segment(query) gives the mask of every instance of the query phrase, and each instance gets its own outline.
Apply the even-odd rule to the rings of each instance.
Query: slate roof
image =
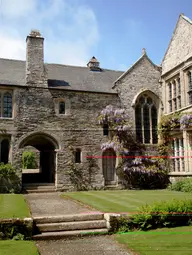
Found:
[[[54,64],[45,64],[48,74],[48,84],[50,88],[53,87],[53,88],[71,90],[99,92],[108,93],[116,93],[112,88],[114,82],[118,77],[122,75],[123,72],[119,71],[110,70],[104,69],[101,71],[92,71],[87,67],[81,67],[64,65]],[[25,61],[5,59],[0,58],[0,85],[14,85],[25,86]]]

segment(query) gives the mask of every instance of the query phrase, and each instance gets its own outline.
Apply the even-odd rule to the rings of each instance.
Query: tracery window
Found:
[[[150,96],[146,95],[141,95],[138,99],[136,103],[135,111],[136,137],[139,142],[148,144],[150,143],[155,144],[158,142],[157,129],[157,109],[154,101]]]
[[[12,94],[9,92],[0,92],[0,117],[8,118],[12,118]]]

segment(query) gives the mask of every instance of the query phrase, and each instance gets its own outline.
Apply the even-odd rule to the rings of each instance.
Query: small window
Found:
[[[65,102],[60,102],[59,105],[59,114],[65,114]]]
[[[109,132],[108,125],[106,124],[104,125],[103,126],[103,134],[104,136],[108,136]]]
[[[77,149],[75,153],[75,163],[81,163],[81,150],[79,149]]]

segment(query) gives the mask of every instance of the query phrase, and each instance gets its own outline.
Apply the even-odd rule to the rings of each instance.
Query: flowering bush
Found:
[[[102,152],[108,149],[112,149],[118,153],[122,156],[122,165],[118,167],[118,174],[125,180],[127,185],[132,188],[161,188],[165,186],[167,182],[167,175],[164,171],[165,167],[156,160],[147,158],[144,154],[145,150],[145,146],[141,144],[136,142],[134,133],[128,120],[129,117],[124,109],[116,109],[110,105],[103,109],[98,117],[99,124],[103,126],[104,125],[108,125],[111,133],[111,140],[101,145]]]
[[[181,117],[180,121],[181,129],[186,129],[184,128],[192,127],[192,114],[190,113],[188,114],[186,114]]]

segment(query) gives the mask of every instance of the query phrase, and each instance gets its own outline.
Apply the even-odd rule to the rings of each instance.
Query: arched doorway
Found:
[[[103,152],[102,162],[104,181],[105,179],[105,185],[112,185],[116,184],[116,172],[115,168],[116,164],[116,154],[114,150],[112,149],[108,149]]]
[[[39,167],[38,172],[35,172],[29,169],[29,171],[23,172],[22,177],[22,183],[55,183],[55,179],[56,157],[56,153],[55,149],[59,148],[57,141],[51,136],[43,133],[36,133],[38,134],[33,134],[24,139],[21,143],[19,147],[24,150],[25,148],[26,147],[31,146],[29,147],[34,147],[34,151],[38,151],[39,155],[39,161],[38,163]]]

